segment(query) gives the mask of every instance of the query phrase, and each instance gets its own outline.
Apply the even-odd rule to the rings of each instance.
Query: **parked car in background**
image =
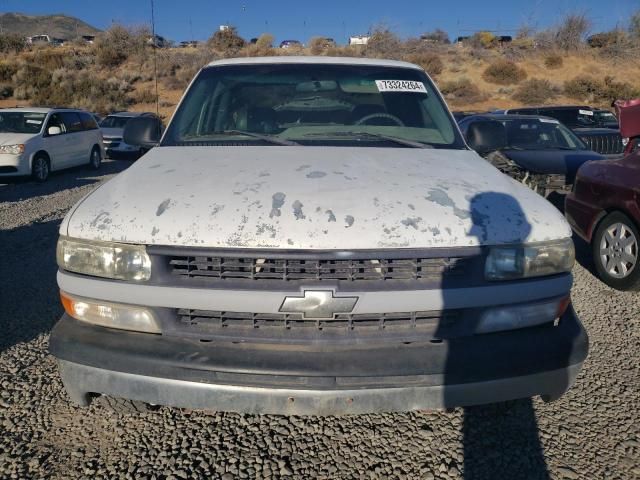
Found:
[[[590,149],[602,154],[614,157],[620,157],[623,153],[626,142],[621,136],[617,126],[612,124],[611,112],[595,109],[589,106],[544,106],[542,107],[525,107],[496,111],[495,113],[538,115],[550,117],[557,119],[569,128],[588,145]],[[604,112],[611,114],[607,116]]]
[[[619,290],[640,290],[639,244],[640,240],[640,152],[636,152],[621,159],[604,162],[590,162],[582,166],[578,172],[572,192],[567,195],[565,202],[565,214],[574,231],[591,245],[594,264],[599,277],[608,285]]]
[[[73,109],[20,107],[22,108],[0,109],[0,177],[10,177],[31,175],[36,181],[43,182],[49,177],[50,172],[66,168],[85,164],[94,169],[99,169],[103,156],[102,135],[92,115],[87,112]]]
[[[557,120],[549,117],[528,115],[481,114],[465,117],[458,123],[469,145],[502,172],[523,183],[542,195],[547,196],[552,192],[569,192],[579,167],[586,162],[592,160],[603,160],[607,158],[590,150],[573,132]]]
[[[297,40],[283,40],[280,44],[280,48],[282,49],[295,48],[301,47],[303,46],[301,42]]]
[[[547,401],[557,399],[572,385],[588,352],[588,336],[570,304],[574,253],[570,225],[548,201],[506,177],[468,149],[439,92],[422,68],[406,62],[379,59],[282,56],[218,60],[203,68],[190,85],[161,139],[151,118],[132,118],[123,133],[128,144],[158,145],[133,166],[89,194],[66,217],[60,227],[57,277],[65,313],[50,335],[49,350],[58,359],[64,386],[74,401],[85,406],[99,394],[121,398],[106,404],[127,406],[124,399],[155,404],[251,413],[326,415],[466,406],[540,395]]]
[[[368,35],[355,35],[349,37],[349,45],[367,45],[370,38],[370,36]]]
[[[126,125],[130,119],[142,116],[155,118],[159,123],[160,121],[154,113],[148,112],[124,112],[113,113],[104,118],[100,123],[100,128],[102,132],[104,148],[108,158],[119,159],[136,159],[144,154],[146,150],[137,146],[128,145],[123,140],[123,132]]]
[[[180,48],[197,48],[200,42],[196,40],[190,40],[188,41],[181,41],[179,45]]]

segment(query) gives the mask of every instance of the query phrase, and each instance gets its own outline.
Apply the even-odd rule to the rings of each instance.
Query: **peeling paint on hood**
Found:
[[[78,238],[146,244],[202,247],[332,249],[412,248],[488,245],[542,241],[570,237],[571,231],[561,214],[543,198],[498,171],[472,151],[457,150],[349,147],[270,147],[160,147],[152,150],[136,163],[87,197],[62,224],[60,233]]]

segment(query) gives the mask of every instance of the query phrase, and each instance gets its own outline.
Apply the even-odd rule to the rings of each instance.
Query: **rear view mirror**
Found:
[[[60,135],[62,132],[61,128],[57,126],[52,126],[47,129],[47,134],[51,136]]]
[[[158,144],[161,138],[162,128],[161,122],[158,118],[149,116],[143,116],[141,117],[135,117],[131,119],[126,123],[123,134],[123,139],[126,144],[139,147],[152,148]]]
[[[494,151],[502,149],[507,146],[506,129],[502,123],[491,120],[484,120],[471,123],[467,129],[466,138],[468,145],[479,154],[484,155]]]

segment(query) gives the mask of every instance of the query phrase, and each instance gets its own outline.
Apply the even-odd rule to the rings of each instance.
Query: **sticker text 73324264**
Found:
[[[419,81],[399,80],[376,80],[375,82],[377,87],[380,92],[406,92],[427,93],[426,87],[423,83]]]

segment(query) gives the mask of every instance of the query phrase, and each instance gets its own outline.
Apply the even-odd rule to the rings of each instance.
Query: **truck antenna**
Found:
[[[150,0],[151,8],[151,15],[152,37],[152,46],[153,52],[154,72],[155,92],[156,114],[159,118],[159,103],[158,84],[157,61],[157,54],[156,50],[158,47],[156,44],[155,27],[154,4],[154,0]]]

